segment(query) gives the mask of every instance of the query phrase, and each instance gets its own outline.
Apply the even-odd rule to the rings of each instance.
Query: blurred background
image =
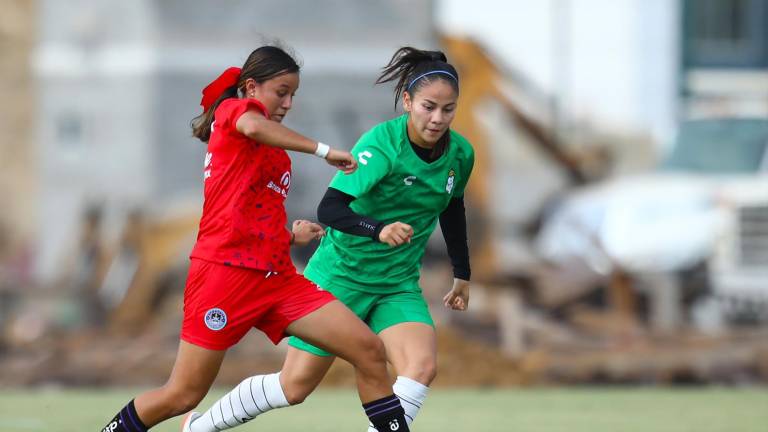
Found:
[[[461,74],[460,108],[452,127],[473,142],[477,162],[466,194],[473,273],[472,305],[467,313],[447,312],[438,302],[451,285],[451,268],[438,229],[424,259],[422,286],[440,330],[440,372],[434,386],[524,386],[578,384],[698,384],[765,385],[768,381],[768,3],[762,0],[515,0],[265,1],[139,0],[0,0],[0,197],[0,387],[158,385],[166,379],[177,349],[183,286],[201,209],[204,144],[191,138],[189,121],[199,113],[200,90],[228,66],[240,66],[252,49],[277,38],[295,50],[302,61],[301,86],[285,125],[335,146],[349,149],[364,130],[394,116],[392,86],[373,86],[377,74],[400,45],[443,50]],[[334,170],[309,156],[293,154],[295,178],[287,204],[289,219],[312,218]],[[252,373],[279,367],[284,351],[253,331],[227,358],[218,383],[225,387]],[[348,365],[338,363],[325,383],[346,386],[354,381]],[[313,252],[310,247],[293,251],[299,269]]]

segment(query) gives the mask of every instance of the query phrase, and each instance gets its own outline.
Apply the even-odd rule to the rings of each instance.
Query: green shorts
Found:
[[[377,334],[387,328],[400,323],[411,322],[419,322],[434,326],[428,307],[418,286],[414,289],[385,294],[376,294],[332,286],[324,284],[323,288],[330,292],[349,308]],[[291,336],[288,342],[290,346],[319,356],[331,356],[332,354],[308,343],[297,337]]]

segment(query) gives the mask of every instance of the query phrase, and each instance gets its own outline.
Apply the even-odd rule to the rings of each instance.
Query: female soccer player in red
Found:
[[[191,263],[184,298],[184,314],[179,351],[169,379],[164,386],[144,393],[129,402],[102,430],[110,432],[143,432],[162,421],[189,411],[206,395],[219,370],[227,349],[238,342],[252,326],[260,329],[276,344],[287,334],[301,337],[349,361],[356,369],[359,395],[369,419],[385,430],[396,424],[399,430],[406,430],[403,408],[393,393],[387,372],[383,343],[354,314],[328,292],[296,273],[289,255],[290,244],[305,244],[323,234],[319,225],[306,221],[296,221],[291,232],[287,230],[284,202],[291,184],[291,162],[286,150],[313,153],[348,174],[358,167],[350,153],[330,148],[281,125],[281,121],[290,109],[299,83],[299,66],[290,54],[275,46],[263,46],[252,52],[242,68],[230,68],[203,90],[203,114],[192,121],[193,135],[209,145],[204,170],[204,203],[197,241],[191,255]],[[240,386],[241,393],[228,404],[229,414],[240,423],[250,420],[263,410],[288,405],[278,373],[260,377]]]
[[[442,53],[405,47],[397,51],[376,83],[396,81],[395,102],[401,97],[405,114],[376,126],[364,134],[352,150],[361,165],[350,175],[336,175],[318,209],[318,219],[330,227],[305,270],[306,277],[332,292],[375,331],[385,344],[388,359],[398,376],[393,391],[401,399],[408,424],[416,417],[427,395],[428,387],[436,375],[436,338],[432,319],[418,283],[421,260],[428,240],[439,220],[454,270],[453,286],[444,297],[445,306],[454,310],[465,310],[468,305],[470,269],[463,195],[473,167],[474,152],[469,142],[450,128],[457,108],[459,90],[458,73]],[[300,337],[291,337],[289,351],[281,372],[281,383],[290,403],[300,403],[315,389],[334,361],[333,354]],[[229,400],[242,391],[236,388],[185,429],[184,432],[216,432],[237,425],[225,410]],[[369,428],[384,432],[391,430],[372,423]]]

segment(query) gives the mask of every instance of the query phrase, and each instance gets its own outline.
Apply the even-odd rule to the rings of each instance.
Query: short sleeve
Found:
[[[453,195],[455,197],[463,197],[465,189],[472,172],[474,164],[474,152],[470,144],[465,142],[463,151],[460,157],[460,178],[456,185]]]
[[[255,99],[249,98],[236,99],[232,98],[223,101],[216,110],[214,127],[221,127],[231,131],[236,131],[236,123],[240,116],[249,111],[255,111],[269,118],[269,114],[265,106],[259,101]]]
[[[362,196],[370,190],[391,171],[394,160],[394,154],[388,137],[380,131],[373,129],[362,136],[350,152],[359,164],[357,170],[351,174],[337,173],[331,182],[329,186],[356,198]]]

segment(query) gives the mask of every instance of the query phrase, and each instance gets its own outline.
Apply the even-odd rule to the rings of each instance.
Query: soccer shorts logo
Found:
[[[227,316],[225,312],[221,309],[217,308],[212,308],[207,311],[204,318],[205,324],[208,328],[214,331],[218,331],[225,327],[227,320]]]

